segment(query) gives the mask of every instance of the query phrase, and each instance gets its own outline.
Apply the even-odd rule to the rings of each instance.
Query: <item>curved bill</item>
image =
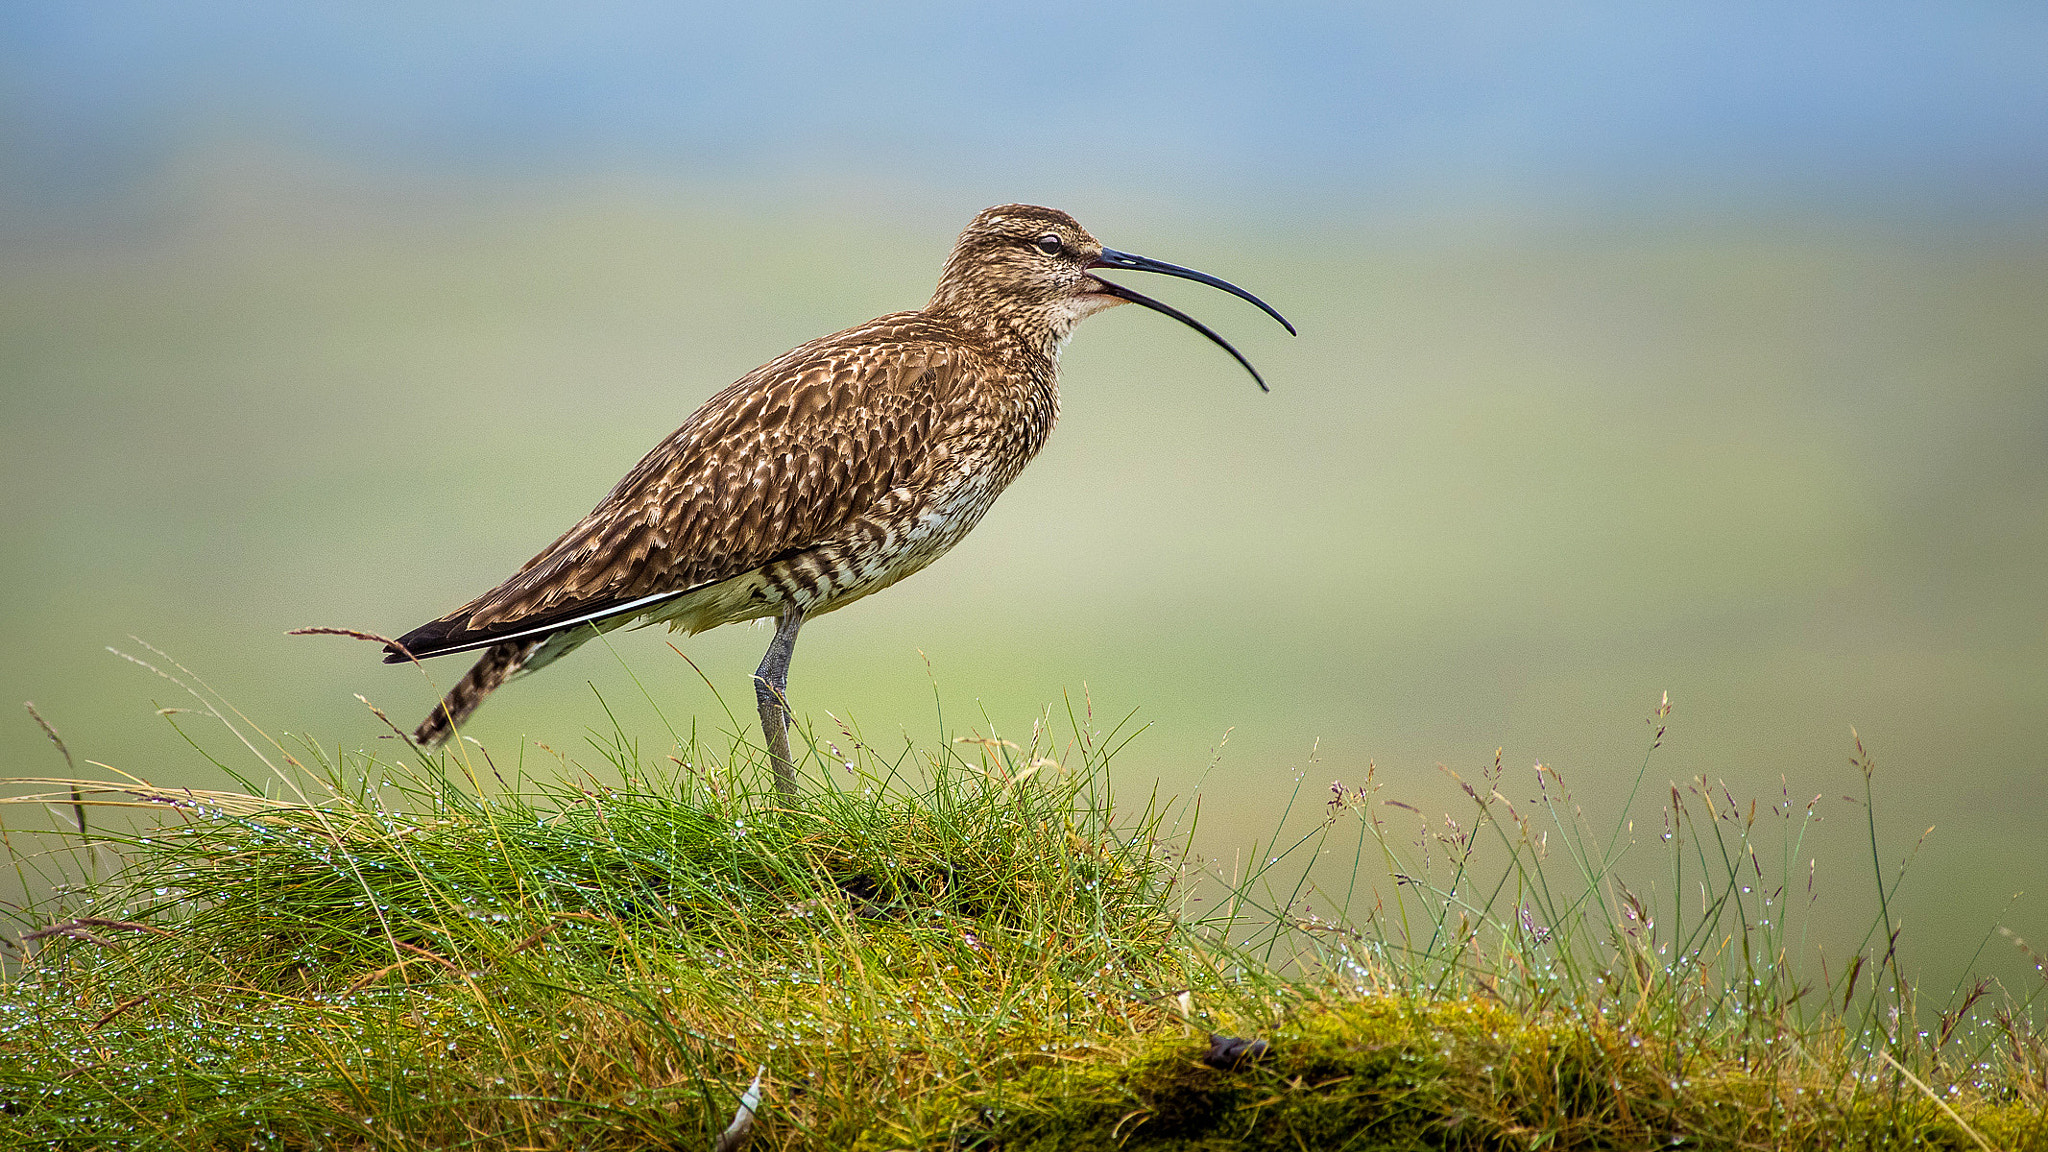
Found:
[[[1298,334],[1292,324],[1272,307],[1251,293],[1225,280],[1196,270],[1132,254],[1104,248],[1098,258],[1091,262],[1090,267],[1107,267],[1159,273],[1190,279],[1225,291],[1255,305],[1281,324],[1292,335]]]
[[[1296,334],[1293,325],[1274,309],[1249,292],[1217,277],[1191,269],[1140,256],[1105,248],[1099,257],[1090,263],[1090,268],[1114,268],[1161,273],[1193,280],[1228,292],[1257,306],[1284,326],[1291,335]],[[1102,285],[1101,294],[1113,296],[1152,309],[1188,325],[1231,354],[1252,376],[1262,391],[1270,391],[1262,378],[1246,357],[1214,331],[1191,317],[1161,302],[1118,284],[1093,276],[1095,282]]]

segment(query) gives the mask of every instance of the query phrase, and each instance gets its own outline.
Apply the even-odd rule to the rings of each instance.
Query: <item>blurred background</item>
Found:
[[[436,692],[362,643],[282,634],[304,624],[403,632],[491,586],[570,523],[712,391],[800,341],[924,302],[955,232],[982,206],[1019,199],[1067,208],[1108,244],[1232,278],[1292,317],[1299,340],[1223,294],[1153,277],[1144,285],[1231,336],[1273,382],[1269,396],[1198,335],[1135,308],[1090,321],[1066,353],[1063,422],[1047,450],[963,545],[919,577],[806,629],[791,683],[800,714],[852,718],[876,745],[990,732],[1022,740],[1046,708],[1150,725],[1115,761],[1125,795],[1186,794],[1210,763],[1199,848],[1222,859],[1272,829],[1297,783],[1313,812],[1333,781],[1376,777],[1436,820],[1465,806],[1439,764],[1472,777],[1502,749],[1512,799],[1534,795],[1533,763],[1554,765],[1592,816],[1612,821],[1651,739],[1644,721],[1668,690],[1674,709],[1636,824],[1646,839],[1668,781],[1722,778],[1737,797],[1819,804],[1820,941],[1844,955],[1872,904],[1851,725],[1876,757],[1880,854],[1891,867],[1932,827],[1898,897],[1908,963],[1945,987],[1997,925],[2048,938],[2048,9],[2032,4],[1120,5],[256,5],[11,5],[0,11],[0,657],[0,772],[62,772],[19,701],[33,699],[79,755],[163,783],[219,787],[226,778],[156,713],[188,702],[177,687],[106,650],[165,649],[273,732],[391,753],[359,692],[410,727]],[[709,686],[653,632],[623,633],[495,696],[470,731],[506,761],[559,772],[535,740],[588,767],[603,699],[655,757],[672,724],[746,733],[763,632],[727,628],[684,644]],[[183,716],[195,743],[247,768],[218,727]],[[1996,938],[1977,966],[2019,977],[2019,953]]]

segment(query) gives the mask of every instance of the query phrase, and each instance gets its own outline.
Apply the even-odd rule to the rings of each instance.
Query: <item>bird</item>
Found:
[[[1268,386],[1247,358],[1213,330],[1176,309],[1102,276],[1107,271],[1150,272],[1197,281],[1250,301],[1294,334],[1294,326],[1256,295],[1208,273],[1104,247],[1067,212],[1010,203],[985,209],[958,235],[929,303],[802,344],[717,392],[619,481],[593,510],[496,587],[385,645],[387,664],[479,650],[482,655],[412,734],[422,750],[442,745],[495,688],[553,663],[598,635],[623,626],[662,623],[690,635],[727,623],[774,619],[774,634],[752,681],[777,790],[796,791],[795,764],[789,753],[787,675],[799,630],[806,621],[846,606],[923,569],[961,540],[1048,440],[1059,412],[1059,352],[1081,319],[1129,302],[1187,324],[1232,355],[1263,391]]]

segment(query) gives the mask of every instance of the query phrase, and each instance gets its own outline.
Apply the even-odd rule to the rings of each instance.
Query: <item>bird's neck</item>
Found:
[[[1033,323],[986,307],[955,307],[942,297],[936,299],[921,312],[924,318],[949,334],[949,338],[976,350],[988,370],[978,387],[981,403],[1008,413],[1025,435],[1018,465],[1035,455],[1057,422],[1059,410],[1058,363],[1060,349],[1074,324]]]
[[[941,293],[924,309],[926,315],[978,344],[1013,371],[1044,380],[1049,387],[1056,376],[1059,354],[1081,316],[1060,310],[1024,309],[955,298]]]

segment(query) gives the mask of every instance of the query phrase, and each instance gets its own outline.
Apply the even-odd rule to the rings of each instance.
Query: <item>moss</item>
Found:
[[[1469,1002],[1416,1005],[1374,1000],[1311,1010],[1271,1030],[1266,1057],[1235,1069],[1217,1069],[1201,1062],[1208,1040],[1197,1033],[1145,1042],[1122,1065],[1060,1063],[1032,1070],[1018,1087],[1026,1099],[1015,1104],[992,1135],[1005,1148],[1034,1149],[1121,1146],[1129,1148],[1434,1148],[1457,1139],[1466,1117],[1455,1092],[1456,1071],[1474,1051],[1495,1045],[1501,1030],[1520,1027],[1510,1015]]]
[[[1821,1085],[1800,1085],[1800,1107],[1787,1110],[1783,1095],[1795,1086],[1733,1068],[1697,1069],[1680,1091],[1663,1069],[1669,1054],[1574,1020],[1532,1022],[1489,1004],[1472,1001],[1420,1002],[1375,999],[1315,1005],[1271,1028],[1266,1058],[1236,1070],[1218,1070],[1200,1062],[1208,1043],[1200,1033],[1158,1037],[1087,1062],[1064,1059],[1037,1067],[1021,1077],[983,1133],[987,1145],[1024,1152],[1082,1148],[1202,1150],[1744,1148],[1976,1149],[1977,1143],[1943,1111],[1924,1098],[1841,1090],[1832,1101]],[[2023,1105],[1985,1103],[1964,1098],[1950,1105],[1998,1149],[2048,1151],[2048,1120]]]

